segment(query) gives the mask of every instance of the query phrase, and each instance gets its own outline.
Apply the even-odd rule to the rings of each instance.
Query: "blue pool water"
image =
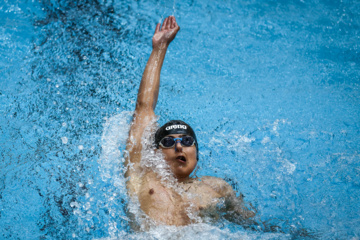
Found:
[[[360,132],[360,3],[356,1],[301,0],[281,1],[240,0],[206,1],[99,0],[95,1],[45,0],[5,0],[0,5],[0,239],[173,239],[184,238],[217,239],[360,239]],[[182,119],[194,126],[198,135],[200,151],[200,158],[197,176],[209,175],[224,178],[257,209],[257,232],[224,220],[214,223],[201,223],[182,228],[161,227],[142,233],[132,232],[129,223],[122,154],[130,118],[135,106],[137,88],[151,48],[151,39],[155,24],[171,14],[175,15],[181,28],[177,37],[169,48],[162,71],[161,90],[156,114],[160,116],[160,125],[171,119]]]

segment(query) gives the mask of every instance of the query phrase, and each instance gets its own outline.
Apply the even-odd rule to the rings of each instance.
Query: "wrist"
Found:
[[[167,49],[169,45],[170,44],[165,43],[161,43],[159,44],[153,45],[153,51],[160,51],[167,50]]]

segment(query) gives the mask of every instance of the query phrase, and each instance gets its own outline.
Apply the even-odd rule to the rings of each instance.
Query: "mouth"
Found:
[[[176,157],[176,159],[177,160],[184,163],[186,162],[186,158],[183,156],[180,156]]]

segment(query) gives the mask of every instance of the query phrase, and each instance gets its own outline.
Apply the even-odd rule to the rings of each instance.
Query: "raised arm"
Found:
[[[138,114],[145,110],[146,112],[151,111],[153,115],[153,110],[155,109],[158,97],[160,80],[160,73],[163,63],[168,46],[175,37],[180,28],[177,24],[174,16],[170,16],[164,20],[162,28],[160,28],[160,23],[157,24],[155,32],[152,41],[153,49],[143,74],[139,89],[135,113]]]
[[[142,77],[138,93],[135,111],[130,130],[126,149],[128,153],[125,157],[126,161],[125,164],[127,165],[131,162],[133,167],[129,167],[126,176],[130,176],[130,180],[128,182],[128,186],[129,190],[137,192],[134,186],[135,182],[138,180],[139,170],[139,165],[141,158],[141,151],[142,147],[141,140],[144,130],[151,122],[155,116],[154,111],[158,99],[160,80],[160,73],[168,46],[175,37],[180,28],[177,24],[174,16],[170,16],[164,20],[163,25],[157,24],[152,41],[153,50],[147,63]]]

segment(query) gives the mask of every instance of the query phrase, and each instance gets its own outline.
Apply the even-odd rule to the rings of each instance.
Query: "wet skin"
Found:
[[[141,208],[152,220],[155,220],[156,224],[181,225],[185,225],[197,222],[201,212],[208,211],[208,209],[215,209],[216,204],[223,198],[230,198],[235,197],[234,192],[229,184],[222,179],[214,177],[192,178],[189,177],[197,165],[197,153],[195,145],[190,147],[182,146],[180,142],[176,142],[174,146],[170,148],[166,148],[160,147],[157,151],[162,151],[165,160],[168,164],[172,173],[177,180],[177,184],[171,187],[164,185],[160,176],[148,169],[142,178],[138,195]],[[179,134],[166,135],[175,138],[180,138],[187,135]]]
[[[154,112],[157,102],[159,92],[161,68],[169,45],[180,29],[173,15],[164,20],[163,24],[157,24],[153,37],[152,42],[153,49],[145,68],[141,81],[138,93],[135,111],[130,129],[126,148],[125,161],[127,168],[125,175],[128,179],[127,184],[128,193],[135,202],[139,199],[140,207],[145,214],[150,217],[151,221],[157,225],[161,224],[172,225],[185,225],[199,221],[200,211],[213,206],[222,198],[230,199],[234,204],[234,212],[247,217],[251,217],[253,213],[246,214],[242,207],[242,199],[237,198],[231,186],[222,179],[213,177],[203,177],[200,179],[193,179],[189,177],[197,165],[196,146],[187,147],[181,146],[181,143],[176,143],[176,147],[168,148],[161,148],[157,150],[162,152],[167,163],[168,163],[176,181],[175,186],[170,186],[164,183],[159,175],[152,169],[145,167],[141,164],[142,160],[142,141],[145,129],[154,127],[153,122],[156,117]],[[175,134],[169,136],[180,137],[183,135]]]
[[[189,179],[189,175],[193,172],[197,164],[197,154],[195,145],[189,147],[183,146],[181,144],[178,140],[173,147],[167,148],[159,147],[164,155],[166,161],[169,165],[173,173],[179,182],[183,182]],[[187,135],[179,134],[171,134],[170,137],[176,138],[180,138]]]
[[[156,224],[176,225],[177,226],[186,225],[198,222],[200,211],[214,207],[218,203],[220,199],[227,196],[231,196],[233,192],[231,188],[224,180],[213,177],[203,177],[201,180],[188,178],[172,187],[167,186],[162,183],[161,178],[152,172],[148,172],[142,179],[138,195],[141,208]]]

